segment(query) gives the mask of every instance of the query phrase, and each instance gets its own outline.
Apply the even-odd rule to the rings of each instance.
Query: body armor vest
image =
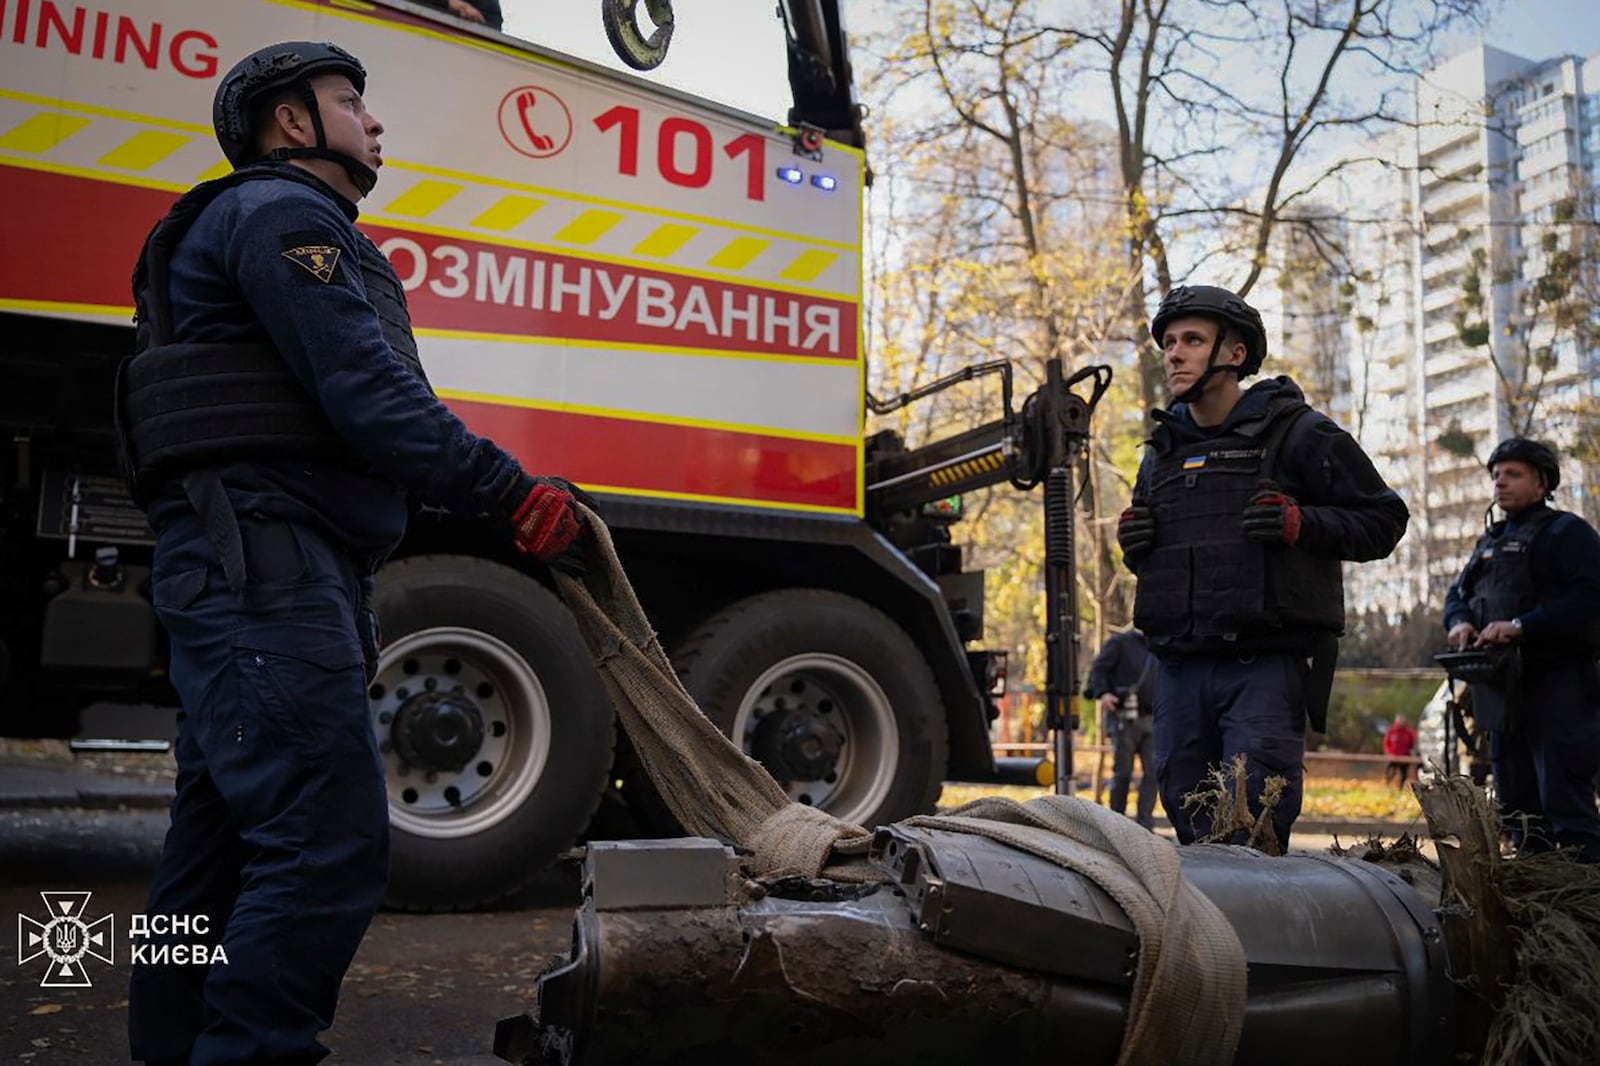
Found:
[[[1480,537],[1463,574],[1461,592],[1471,612],[1474,625],[1480,629],[1495,621],[1508,621],[1537,606],[1537,594],[1531,575],[1532,546],[1536,537],[1565,512],[1544,508],[1526,521],[1513,526],[1504,521],[1496,523]]]
[[[1251,498],[1274,484],[1275,458],[1287,434],[1310,409],[1298,402],[1269,412],[1266,418],[1210,438],[1182,443],[1149,462],[1144,502],[1155,514],[1156,544],[1138,570],[1134,621],[1152,642],[1190,639],[1205,644],[1285,647],[1311,644],[1311,630],[1342,631],[1344,612],[1340,560],[1297,548],[1260,543],[1243,534],[1243,513]]]
[[[132,497],[146,505],[163,483],[193,468],[241,460],[310,459],[364,465],[331,427],[323,411],[270,343],[173,343],[168,268],[172,252],[204,209],[226,190],[250,180],[294,180],[321,190],[320,183],[295,167],[249,167],[196,187],[182,197],[148,237],[132,278],[136,309],[135,351],[118,366],[115,404],[117,437]],[[357,231],[358,262],[369,301],[378,315],[385,341],[398,357],[426,384],[400,281],[387,260],[371,241]]]

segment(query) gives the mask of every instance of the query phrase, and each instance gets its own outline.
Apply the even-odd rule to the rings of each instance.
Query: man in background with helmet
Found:
[[[1548,506],[1561,479],[1557,458],[1548,445],[1513,437],[1500,443],[1487,459],[1497,505],[1505,516],[1484,532],[1445,601],[1444,620],[1448,642],[1455,649],[1507,647],[1513,649],[1521,664],[1503,692],[1506,719],[1490,732],[1490,753],[1498,803],[1519,849],[1545,851],[1554,844],[1572,847],[1585,862],[1600,863],[1600,813],[1596,809],[1595,778],[1600,766],[1600,537],[1581,517]],[[1473,685],[1475,708],[1479,686]]]
[[[354,227],[358,203],[377,183],[383,126],[364,106],[365,72],[357,59],[331,43],[286,42],[248,55],[221,80],[214,102],[214,130],[235,173],[192,189],[151,232],[135,272],[136,345],[118,375],[118,430],[134,491],[157,535],[151,597],[172,645],[170,676],[184,706],[175,750],[179,773],[168,833],[145,911],[157,934],[183,918],[190,934],[166,939],[219,945],[227,962],[136,964],[129,994],[131,1051],[137,1060],[191,1065],[315,1063],[328,1053],[316,1036],[331,1024],[343,975],[384,895],[389,855],[385,778],[368,713],[366,687],[377,658],[376,622],[367,606],[375,571],[404,535],[412,498],[499,523],[508,546],[563,566],[582,525],[570,484],[528,476],[504,450],[468,431],[433,394],[418,358],[402,286],[380,251]],[[166,942],[157,935],[146,949],[157,960]]]
[[[1261,315],[1231,291],[1210,286],[1179,286],[1164,296],[1152,324],[1174,403],[1157,412],[1131,499],[1117,530],[1125,561],[1137,576],[1135,618],[1159,664],[1154,721],[1155,768],[1165,809],[1182,844],[1212,833],[1209,814],[1184,809],[1183,798],[1199,786],[1211,768],[1245,755],[1250,812],[1259,817],[1264,780],[1279,775],[1286,785],[1270,816],[1278,843],[1285,848],[1301,805],[1306,720],[1322,730],[1339,633],[1344,624],[1341,560],[1367,561],[1388,556],[1405,531],[1409,512],[1349,434],[1307,405],[1299,387],[1286,376],[1262,381],[1245,390],[1239,382],[1259,371],[1267,350]]]

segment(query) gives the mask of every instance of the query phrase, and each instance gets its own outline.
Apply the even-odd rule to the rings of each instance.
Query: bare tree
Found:
[[[1127,224],[1127,254],[1143,283],[1126,305],[1127,337],[1141,341],[1151,285],[1161,294],[1217,254],[1244,263],[1231,288],[1248,294],[1266,270],[1274,231],[1285,214],[1363,156],[1350,148],[1385,127],[1410,121],[1404,106],[1410,76],[1433,63],[1432,45],[1443,28],[1480,14],[1484,0],[1123,0],[1114,7],[1086,2],[1079,17],[1065,19],[1054,31],[1084,46],[1071,53],[1080,64],[1077,83],[1108,100],[1116,128],[1121,204]],[[1238,234],[1231,246],[1208,248],[1205,255],[1175,255],[1176,244],[1195,231]],[[1160,403],[1161,372],[1155,352],[1148,350],[1142,364],[1142,393],[1147,409]],[[1315,158],[1342,146],[1339,162],[1318,163]]]
[[[992,0],[963,6],[960,46],[946,47],[948,11],[931,1],[899,9],[897,22],[879,37],[880,61],[865,87],[875,113],[892,117],[878,132],[879,209],[873,220],[877,233],[894,232],[895,255],[885,256],[874,286],[874,314],[881,323],[898,320],[888,358],[874,358],[874,379],[884,391],[899,391],[912,367],[925,378],[980,359],[1009,358],[1017,366],[1019,399],[1044,381],[1046,362],[1059,357],[1071,364],[1125,357],[1122,346],[1111,346],[1131,284],[1115,202],[1116,179],[1107,166],[1111,137],[1107,127],[1070,121],[1057,110],[1069,40],[1039,31],[1024,0]],[[1042,552],[1038,497],[994,489],[970,507],[967,551],[991,573],[989,601],[1000,639],[1012,641],[1042,671],[1038,583]],[[1103,462],[1087,469],[1079,590],[1093,632],[1126,621],[1128,583],[1100,505],[1104,481],[1117,508],[1127,489]],[[920,438],[975,425],[997,416],[994,391],[967,385],[923,404],[910,432]],[[1096,430],[1137,433],[1137,424],[1110,423]],[[916,123],[892,118],[906,112],[925,116]]]

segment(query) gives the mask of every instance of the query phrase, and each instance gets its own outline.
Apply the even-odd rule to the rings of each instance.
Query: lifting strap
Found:
[[[759,763],[745,755],[704,715],[681,684],[618,561],[609,533],[596,515],[581,506],[590,534],[581,540],[586,573],[580,578],[554,570],[555,581],[594,659],[620,720],[654,786],[688,835],[714,837],[749,853],[757,877],[806,876],[858,882],[884,878],[864,861],[872,834],[813,807],[795,803]],[[1237,934],[1222,912],[1183,876],[1175,844],[1104,808],[1072,797],[1048,796],[1022,804],[998,798],[982,799],[942,815],[912,817],[903,824],[979,835],[1052,861],[1095,882],[1121,906],[1135,926],[1140,945],[1118,1066],[1157,1062],[1191,1066],[1224,1066],[1232,1061],[1243,1026],[1247,990],[1245,956]]]

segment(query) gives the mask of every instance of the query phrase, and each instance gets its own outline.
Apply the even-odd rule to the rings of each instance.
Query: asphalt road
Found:
[[[565,953],[570,943],[570,919],[577,900],[576,872],[558,871],[501,910],[492,913],[422,916],[383,913],[374,921],[346,979],[335,1025],[322,1038],[334,1052],[326,1062],[354,1066],[481,1066],[500,1061],[489,1054],[496,1020],[532,1008],[535,977],[550,956]],[[90,988],[43,988],[44,959],[19,966],[14,940],[0,958],[0,1063],[116,1065],[130,1061],[126,1036],[127,916],[141,911],[166,824],[164,809],[0,808],[0,910],[9,925],[15,915],[44,919],[40,890],[92,892],[85,914],[88,921],[113,914],[117,940],[112,966],[86,959]]]

